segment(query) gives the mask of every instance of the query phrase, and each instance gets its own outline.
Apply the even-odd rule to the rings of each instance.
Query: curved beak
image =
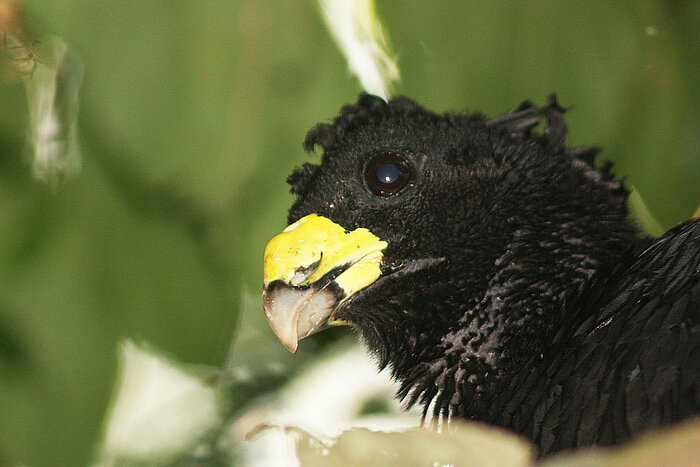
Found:
[[[263,303],[265,314],[273,331],[290,352],[296,352],[300,340],[329,326],[350,324],[342,321],[335,320],[333,314],[338,307],[355,293],[373,283],[381,274],[380,267],[386,243],[364,228],[359,228],[349,232],[339,225],[324,217],[311,214],[290,225],[281,233],[270,240],[265,249]]]

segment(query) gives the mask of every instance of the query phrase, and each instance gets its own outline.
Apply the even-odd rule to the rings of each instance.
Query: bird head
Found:
[[[577,293],[597,268],[617,258],[635,236],[636,228],[627,220],[625,187],[609,173],[609,166],[594,167],[595,149],[565,149],[567,132],[562,110],[553,96],[544,108],[525,103],[510,113],[491,119],[464,113],[436,114],[401,96],[387,101],[363,94],[356,104],[344,106],[333,123],[316,125],[304,140],[308,152],[319,146],[323,151],[320,165],[306,163],[287,178],[297,198],[289,213],[289,227],[269,242],[264,255],[264,309],[272,328],[289,350],[296,351],[299,340],[330,325],[352,324],[383,367],[389,365],[402,386],[404,396],[414,387],[412,399],[428,403],[437,393],[447,397],[457,391],[482,391],[512,368],[542,351],[565,317],[562,304]],[[470,388],[449,388],[459,379]],[[534,128],[544,121],[544,130],[537,134]]]

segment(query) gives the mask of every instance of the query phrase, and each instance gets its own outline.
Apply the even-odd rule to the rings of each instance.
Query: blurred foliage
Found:
[[[641,436],[622,446],[603,448],[583,448],[554,455],[536,462],[536,447],[526,439],[500,429],[471,421],[452,422],[449,432],[437,433],[431,430],[412,429],[401,432],[387,432],[358,429],[347,430],[330,442],[320,440],[297,428],[286,426],[286,432],[296,436],[297,454],[303,467],[348,466],[356,467],[369,466],[400,466],[411,467],[434,466],[485,466],[503,467],[507,466],[576,467],[604,467],[608,466],[627,467],[681,467],[697,465],[700,454],[700,421],[695,419]]]
[[[358,467],[365,466],[388,467],[400,465],[406,467],[441,466],[518,467],[531,466],[537,450],[528,440],[501,429],[484,424],[454,421],[451,425],[449,432],[438,433],[432,430],[415,429],[392,433],[373,431],[365,429],[354,429],[346,431],[327,445],[298,429],[297,454],[303,467],[346,466]]]
[[[672,427],[656,430],[639,437],[624,445],[612,448],[584,448],[571,452],[566,452],[552,456],[542,463],[540,467],[603,467],[607,466],[626,467],[683,467],[697,465],[700,454],[700,420],[696,417]]]
[[[21,462],[30,465],[80,465],[91,458],[115,375],[117,341],[124,336],[147,341],[185,362],[221,365],[227,360],[231,340],[240,329],[228,366],[249,370],[253,378],[232,386],[233,408],[270,389],[307,361],[332,333],[305,341],[294,359],[273,339],[257,302],[263,244],[283,227],[292,198],[283,180],[293,167],[310,158],[300,148],[306,129],[333,117],[342,104],[355,99],[359,90],[323,26],[314,2],[289,0],[150,2],[135,1],[25,0],[25,18],[37,30],[59,35],[82,59],[85,71],[81,95],[80,140],[84,160],[82,171],[53,190],[35,179],[24,155],[27,108],[21,83],[0,84],[0,402],[0,463]],[[482,110],[491,115],[506,111],[528,98],[540,103],[554,90],[567,107],[572,144],[595,144],[641,194],[648,209],[664,229],[691,216],[700,200],[700,91],[698,86],[700,2],[559,2],[549,1],[481,2],[409,0],[397,8],[388,0],[377,4],[397,56],[403,80],[398,90],[434,110]]]

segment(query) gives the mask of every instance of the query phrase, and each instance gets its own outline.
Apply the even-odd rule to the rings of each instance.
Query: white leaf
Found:
[[[399,79],[399,70],[390,53],[374,4],[373,0],[318,0],[325,21],[328,28],[346,58],[351,72],[356,75],[365,91],[387,99],[393,83]]]
[[[54,186],[61,177],[76,173],[82,167],[77,138],[78,102],[79,91],[82,81],[82,65],[59,37],[47,37],[36,47],[39,51],[37,56],[27,45],[16,47],[13,53],[25,55],[14,59],[16,65],[24,75],[24,82],[27,95],[29,116],[28,141],[35,176]]]
[[[101,447],[101,464],[106,465],[123,462],[165,463],[192,450],[204,437],[222,423],[223,398],[217,389],[206,384],[199,378],[189,374],[172,362],[127,340],[121,346],[121,362],[114,399],[106,421],[104,440]]]
[[[421,417],[418,412],[403,412],[394,397],[396,388],[388,372],[377,373],[376,363],[369,358],[366,351],[356,342],[351,342],[349,349],[342,341],[337,348],[317,360],[278,391],[274,400],[267,400],[250,409],[234,422],[222,439],[219,448],[237,455],[242,463],[248,467],[295,467],[300,464],[296,454],[297,429],[321,440],[328,441],[350,428],[361,427],[377,430],[402,430],[417,426]],[[388,413],[363,414],[363,410],[368,402],[379,402]]]

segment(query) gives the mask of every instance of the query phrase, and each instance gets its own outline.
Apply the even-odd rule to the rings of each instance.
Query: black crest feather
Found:
[[[317,165],[308,162],[299,167],[295,168],[293,172],[287,177],[286,181],[291,187],[290,189],[291,193],[299,195],[305,192],[309,185],[313,180],[315,174],[318,168]]]

